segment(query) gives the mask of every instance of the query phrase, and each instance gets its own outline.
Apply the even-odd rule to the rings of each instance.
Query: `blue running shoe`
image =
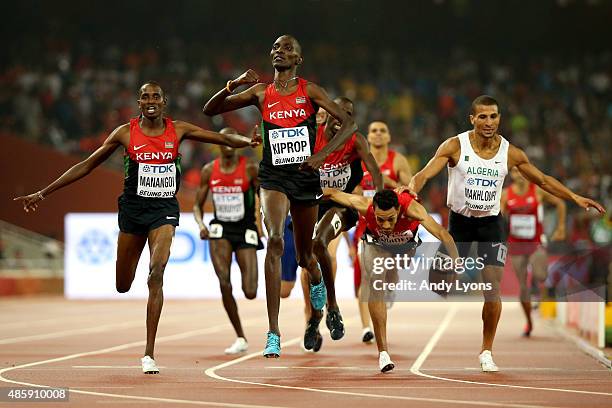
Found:
[[[269,358],[279,358],[281,350],[280,343],[280,336],[274,333],[269,331],[267,334],[267,339],[266,346],[263,353],[264,357]]]
[[[310,297],[311,303],[314,309],[318,311],[322,311],[326,303],[327,297],[327,292],[324,281],[325,280],[321,279],[320,283],[316,285],[310,284]]]

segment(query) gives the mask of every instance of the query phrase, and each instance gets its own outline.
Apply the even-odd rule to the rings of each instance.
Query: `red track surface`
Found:
[[[0,301],[0,387],[22,387],[12,382],[71,388],[70,403],[43,405],[79,407],[104,406],[182,406],[187,405],[254,407],[338,407],[342,404],[358,407],[450,407],[473,406],[558,407],[612,407],[612,373],[538,321],[532,339],[524,339],[519,336],[524,323],[517,303],[505,303],[493,357],[502,371],[492,374],[480,373],[477,357],[481,340],[480,303],[396,303],[389,315],[390,353],[397,368],[387,375],[378,372],[376,346],[361,344],[361,331],[354,302],[341,302],[347,328],[346,338],[334,343],[325,332],[323,348],[318,354],[302,352],[299,345],[303,327],[302,303],[293,301],[282,302],[281,316],[284,346],[280,360],[266,360],[260,356],[267,327],[264,301],[241,301],[239,306],[250,345],[250,353],[240,357],[223,355],[223,351],[235,338],[220,301],[167,301],[161,318],[155,357],[161,371],[159,375],[142,375],[139,360],[144,347],[145,301],[81,302],[51,299],[12,299]],[[19,407],[41,407],[40,403],[18,403]]]

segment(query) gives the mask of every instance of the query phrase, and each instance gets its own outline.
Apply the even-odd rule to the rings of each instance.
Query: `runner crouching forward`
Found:
[[[418,244],[417,237],[417,228],[421,225],[444,244],[453,260],[457,261],[458,253],[454,240],[449,233],[430,216],[422,205],[407,191],[399,193],[391,190],[378,191],[372,198],[354,194],[349,194],[332,189],[323,189],[324,196],[344,206],[357,210],[366,219],[366,231],[359,245],[358,253],[369,292],[368,307],[374,328],[376,341],[379,353],[379,366],[382,373],[394,369],[394,364],[389,356],[386,335],[387,310],[384,297],[386,290],[380,290],[379,280],[386,283],[397,282],[398,272],[395,266],[373,274],[376,259],[395,258],[396,254],[407,254],[412,257]]]

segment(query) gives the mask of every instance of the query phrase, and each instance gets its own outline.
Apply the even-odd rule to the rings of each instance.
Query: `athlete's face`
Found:
[[[383,210],[374,205],[374,213],[377,225],[380,231],[387,234],[393,231],[397,222],[399,212],[399,208],[391,208],[387,210]]]
[[[368,134],[367,138],[370,145],[376,148],[386,147],[390,143],[391,137],[389,130],[386,124],[382,122],[375,121],[370,124],[368,128]]]
[[[327,115],[326,125],[326,129],[329,129],[332,135],[335,135],[341,126],[341,122],[332,115]],[[353,116],[353,103],[340,99],[336,99],[334,102],[338,104],[343,111],[349,116]]]
[[[163,91],[159,86],[151,84],[145,84],[140,90],[140,95],[138,101],[139,108],[144,116],[149,119],[154,119],[162,115],[166,102]]]
[[[498,111],[498,105],[476,105],[474,113],[470,115],[470,121],[474,127],[474,132],[481,137],[490,138],[494,137],[497,133],[501,116]]]
[[[291,36],[281,36],[273,44],[270,54],[272,60],[272,64],[275,69],[282,71],[289,69],[302,63],[301,49],[299,45]]]
[[[228,146],[220,145],[219,147],[220,153],[222,157],[227,159],[232,158],[236,155],[236,149]]]
[[[319,108],[316,115],[316,122],[318,126],[319,126],[325,123],[327,118],[328,114],[326,110],[322,108]]]

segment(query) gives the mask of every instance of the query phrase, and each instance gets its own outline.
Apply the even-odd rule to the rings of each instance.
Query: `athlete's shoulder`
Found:
[[[118,126],[111,132],[107,140],[107,141],[112,142],[118,142],[126,146],[129,143],[131,127],[131,121]]]
[[[453,154],[461,150],[461,146],[460,139],[460,135],[456,135],[449,138],[440,144],[438,151],[439,153],[448,155],[449,154]]]

